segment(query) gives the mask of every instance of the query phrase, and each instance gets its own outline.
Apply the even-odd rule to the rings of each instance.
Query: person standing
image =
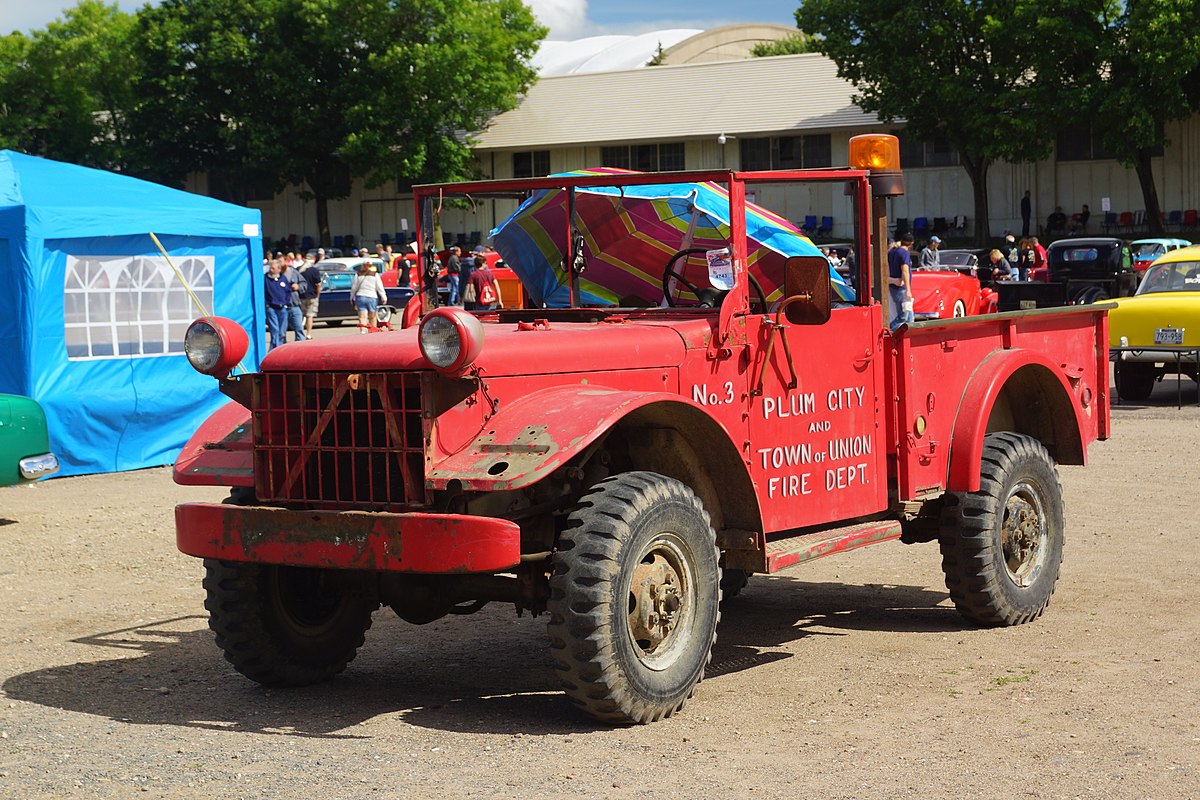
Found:
[[[304,318],[300,301],[301,293],[307,291],[307,285],[303,277],[295,266],[286,265],[283,273],[292,289],[290,302],[287,309],[287,328],[294,332],[294,341],[303,341],[307,338],[304,327]]]
[[[300,305],[304,320],[305,338],[312,338],[312,327],[319,308],[319,297],[322,286],[322,276],[320,270],[315,266],[315,262],[306,259],[300,273],[304,281],[304,291],[300,293]]]
[[[268,265],[268,270],[265,280],[266,321],[269,333],[269,351],[284,343],[286,335],[287,309],[291,299],[291,286],[281,271],[281,262],[273,258]]]
[[[474,258],[466,258],[461,263],[461,270],[458,281],[459,283],[459,298],[462,302],[465,310],[474,310],[474,299],[468,300],[468,287],[471,275],[475,268],[475,262]]]
[[[1022,237],[1029,237],[1030,222],[1032,210],[1031,205],[1031,194],[1030,190],[1026,190],[1020,202],[1020,210],[1022,221]]]
[[[450,291],[447,303],[450,305],[458,305],[460,300],[460,286],[461,262],[460,258],[461,250],[459,246],[455,245],[450,247],[446,263],[447,279]]]
[[[888,282],[891,318],[889,327],[893,332],[902,325],[914,322],[911,282],[911,273],[912,265],[910,248],[913,242],[912,234],[906,232],[901,238],[899,246],[892,248],[888,253],[889,278]]]
[[[928,245],[920,251],[918,268],[924,270],[935,270],[940,269],[940,257],[938,252],[941,242],[941,238],[935,235],[930,238]]]
[[[1038,277],[1042,277],[1040,271],[1045,269],[1047,265],[1047,252],[1044,246],[1041,245],[1037,236],[1030,238],[1033,255],[1031,274],[1028,279],[1035,280],[1035,273]]]
[[[363,335],[378,326],[378,305],[387,302],[387,295],[373,263],[366,260],[360,267],[358,275],[353,279],[351,286],[351,299],[359,317],[358,332]]]
[[[468,286],[468,297],[473,299],[472,310],[481,311],[488,311],[503,307],[503,301],[497,279],[487,266],[486,258],[482,255],[477,255],[474,259],[475,268],[470,275]]]

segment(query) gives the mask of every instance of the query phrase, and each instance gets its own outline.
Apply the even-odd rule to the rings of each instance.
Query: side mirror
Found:
[[[795,256],[788,258],[785,267],[784,301],[780,309],[790,323],[798,325],[822,325],[830,319],[832,307],[832,290],[829,261],[822,256]]]

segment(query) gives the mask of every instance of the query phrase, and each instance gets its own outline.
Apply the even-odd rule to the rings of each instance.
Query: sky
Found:
[[[526,0],[542,23],[550,28],[549,38],[560,40],[607,34],[634,34],[673,28],[707,29],[733,23],[768,22],[795,27],[794,13],[800,0],[690,0],[686,2],[664,3],[651,0]],[[61,16],[65,9],[75,6],[79,0],[0,0],[0,36],[13,31],[29,32],[41,28]],[[145,4],[144,0],[118,0],[118,6],[125,11],[133,11]]]

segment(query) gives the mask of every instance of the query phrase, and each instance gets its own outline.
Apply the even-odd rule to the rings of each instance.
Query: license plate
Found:
[[[1029,310],[1037,308],[1036,300],[1023,299],[1019,301],[1019,310]]]
[[[1154,343],[1160,345],[1182,345],[1184,341],[1184,328],[1156,328],[1154,336]]]

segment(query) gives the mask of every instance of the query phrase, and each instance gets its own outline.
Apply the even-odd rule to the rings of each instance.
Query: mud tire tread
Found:
[[[645,724],[673,715],[691,697],[710,660],[720,614],[720,576],[719,555],[709,515],[696,495],[680,481],[649,472],[627,472],[600,481],[583,497],[569,515],[554,556],[550,588],[548,635],[556,669],[569,700],[586,713],[609,724]],[[623,572],[629,569],[642,540],[654,534],[641,526],[651,510],[682,519],[678,532],[686,538],[697,579],[695,641],[676,663],[662,673],[653,673],[624,652],[618,637],[626,633],[625,598],[614,599]]]
[[[239,673],[265,686],[302,686],[324,681],[343,671],[365,641],[365,634],[372,622],[371,615],[378,605],[365,594],[343,593],[337,613],[337,624],[320,636],[300,639],[271,599],[270,584],[278,577],[272,572],[281,568],[272,565],[232,562],[204,558],[205,574],[202,585],[206,591],[205,607],[209,612],[209,625],[225,658]]]
[[[1049,605],[1060,572],[1064,542],[1064,509],[1061,483],[1051,457],[1040,442],[1028,436],[1009,432],[986,435],[982,456],[980,489],[976,492],[947,494],[943,509],[939,542],[946,585],[957,610],[967,619],[982,626],[994,627],[1024,624],[1040,616]],[[1031,479],[1040,490],[1050,532],[1048,545],[1051,551],[1039,577],[1028,587],[1018,587],[1009,579],[1003,557],[1000,528],[1009,491],[1019,478]]]

